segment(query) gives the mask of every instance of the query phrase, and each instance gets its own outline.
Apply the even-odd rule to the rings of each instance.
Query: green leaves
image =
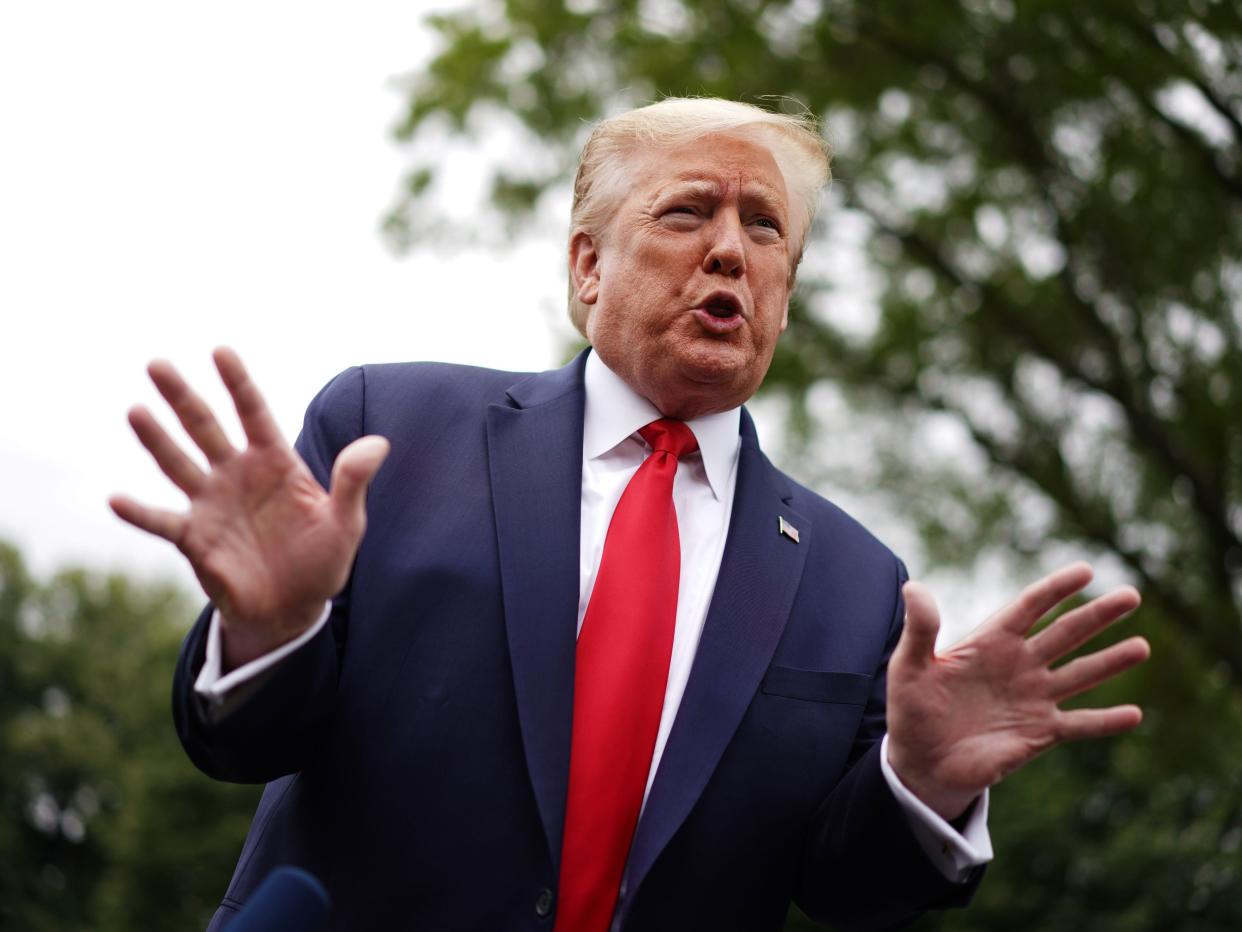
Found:
[[[181,639],[194,611],[182,595],[169,587],[140,585],[118,576],[101,577],[78,571],[66,572],[43,584],[31,579],[14,549],[0,544],[0,760],[0,927],[45,930],[203,927],[222,895],[257,799],[257,788],[215,784],[192,768],[175,738],[169,708],[170,681]]]

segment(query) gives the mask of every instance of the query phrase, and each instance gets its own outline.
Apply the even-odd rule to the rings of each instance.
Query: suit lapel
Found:
[[[728,539],[713,597],[687,686],[631,849],[625,886],[628,899],[636,892],[654,862],[696,803],[756,692],[786,624],[811,540],[811,521],[788,507],[794,490],[760,453],[751,420],[744,410],[738,477]],[[799,544],[780,532],[780,517],[797,529]]]
[[[507,391],[512,405],[490,405],[487,420],[489,466],[497,531],[506,625],[524,750],[552,859],[559,869],[569,771],[579,577],[582,446],[585,353],[563,369],[526,378]],[[695,804],[751,701],[783,631],[801,574],[812,531],[809,519],[791,509],[792,488],[760,453],[750,417],[743,411],[738,479],[727,545],[691,675],[631,850],[626,885],[631,896]],[[781,516],[799,531],[800,544],[779,533]]]
[[[529,377],[508,390],[512,405],[490,405],[487,419],[489,467],[497,531],[505,617],[522,739],[534,790],[554,864],[559,864],[569,770],[579,573],[582,444],[584,410],[583,355],[562,369]]]

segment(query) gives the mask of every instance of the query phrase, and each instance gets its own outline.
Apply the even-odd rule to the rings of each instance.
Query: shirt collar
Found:
[[[591,352],[586,361],[584,377],[585,390],[584,457],[589,460],[605,454],[647,424],[663,416],[657,409],[604,364],[596,353]],[[699,417],[686,422],[698,442],[707,480],[717,501],[721,499],[728,479],[736,464],[740,443],[740,408],[735,407],[726,411]]]

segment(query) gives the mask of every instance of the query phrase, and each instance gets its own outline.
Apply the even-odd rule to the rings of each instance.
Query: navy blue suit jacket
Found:
[[[324,880],[334,900],[334,929],[550,930],[553,923],[569,765],[577,606],[584,355],[563,369],[531,376],[440,364],[379,365],[349,370],[330,383],[311,404],[297,448],[325,485],[336,453],[363,433],[387,436],[393,447],[368,496],[369,523],[348,587],[335,599],[330,621],[309,643],[276,668],[238,710],[212,724],[192,689],[203,660],[207,610],[184,642],[174,689],[175,724],[189,756],[206,773],[222,780],[268,783],[213,929],[221,926],[275,865],[297,864]],[[772,930],[781,928],[790,899],[839,928],[878,929],[900,925],[926,908],[961,903],[973,887],[946,884],[918,847],[880,772],[878,749],[884,729],[885,666],[899,634],[904,566],[842,511],[777,471],[760,452],[749,416],[743,413],[736,496],[725,554],[688,685],[633,843],[619,915],[624,930]],[[779,516],[798,529],[799,543],[777,532]]]

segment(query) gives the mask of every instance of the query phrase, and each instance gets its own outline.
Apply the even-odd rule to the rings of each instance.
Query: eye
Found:
[[[771,217],[761,216],[754,219],[752,223],[757,226],[766,230],[770,230],[779,235],[782,231],[780,223]]]
[[[689,230],[697,228],[701,222],[701,211],[692,204],[680,203],[675,203],[661,210],[658,218],[672,230]]]

